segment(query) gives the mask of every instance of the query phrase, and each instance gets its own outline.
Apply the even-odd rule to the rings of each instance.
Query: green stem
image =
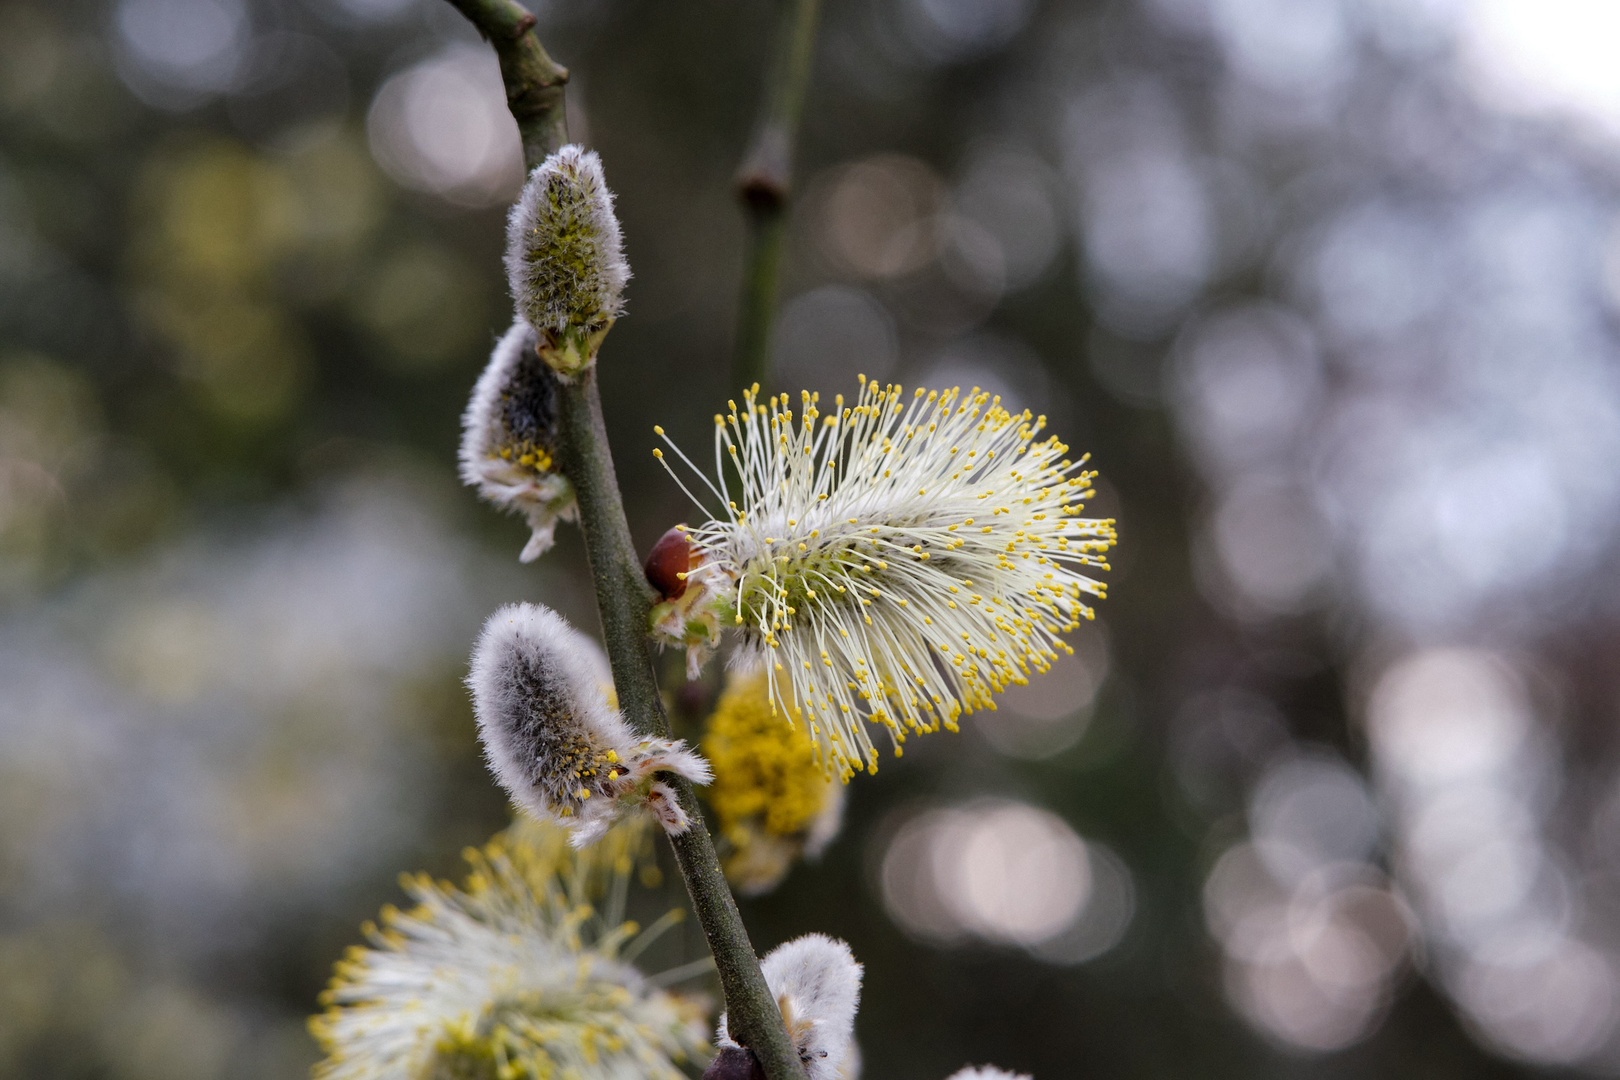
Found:
[[[668,737],[670,730],[649,652],[648,629],[653,593],[642,572],[629,530],[603,421],[595,367],[559,387],[559,465],[574,487],[604,635],[621,710],[633,728],[642,735]],[[721,871],[695,792],[686,779],[666,777],[694,825],[670,841],[717,968],[732,1036],[755,1053],[769,1080],[804,1080],[804,1070],[766,983],[733,897]],[[522,134],[526,167],[531,170],[567,141],[563,91],[568,72],[550,60],[532,31],[535,17],[511,0],[450,0],[493,44],[499,56],[509,102]]]
[[[820,13],[820,0],[782,0],[780,23],[769,70],[766,94],[753,140],[737,179],[738,194],[746,209],[749,223],[749,246],[745,264],[734,345],[733,382],[738,389],[769,382],[769,338],[776,305],[780,267],[791,188],[794,149],[811,72]]]
[[[573,485],[620,709],[638,734],[668,738],[670,729],[651,660],[647,631],[654,595],[641,569],[627,525],[601,413],[594,366],[559,390],[559,464]],[[728,1011],[728,1028],[736,1040],[754,1051],[771,1080],[802,1079],[802,1067],[783,1026],[782,1017],[766,985],[734,899],[724,878],[693,787],[685,780],[666,775],[694,826],[670,840],[700,923],[714,957]]]

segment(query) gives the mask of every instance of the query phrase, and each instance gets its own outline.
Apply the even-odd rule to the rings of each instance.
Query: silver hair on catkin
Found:
[[[813,932],[778,946],[761,961],[761,972],[780,1010],[789,1035],[800,1056],[808,1080],[838,1080],[854,1050],[853,1027],[858,1008],[863,970],[846,943]],[[739,1046],[729,1035],[726,1015],[722,1013],[717,1030],[717,1047],[734,1049]]]
[[[948,1080],[1033,1080],[1028,1074],[1017,1074],[992,1066],[985,1066],[973,1067],[969,1066],[952,1075]]]
[[[468,679],[481,738],[491,770],[518,805],[539,819],[556,821],[570,829],[572,842],[580,847],[597,838],[623,814],[644,808],[673,835],[689,828],[689,817],[679,804],[674,790],[656,775],[667,770],[702,785],[712,779],[707,763],[679,741],[637,738],[609,699],[612,676],[599,646],[549,609],[532,603],[503,606],[488,619],[474,651]]]
[[[608,329],[623,310],[623,291],[631,274],[623,252],[620,229],[598,155],[571,144],[553,153],[531,173],[508,219],[506,265],[518,316],[528,321],[540,335],[539,354],[565,378],[590,366]]]
[[[556,467],[557,392],[554,375],[537,353],[539,337],[530,325],[519,319],[498,342],[463,415],[463,435],[459,453],[459,470],[462,481],[475,488],[484,499],[505,509],[523,513],[532,531],[519,560],[531,563],[552,546],[557,521],[575,519],[577,510],[573,488]]]

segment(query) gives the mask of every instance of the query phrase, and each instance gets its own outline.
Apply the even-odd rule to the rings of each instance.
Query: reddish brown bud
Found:
[[[720,1049],[717,1056],[703,1073],[702,1080],[766,1080],[764,1070],[754,1054],[746,1048],[728,1047]]]
[[[673,600],[682,596],[687,588],[686,574],[692,569],[693,548],[687,536],[677,527],[666,532],[652,548],[645,565],[645,573],[648,580],[666,600]]]

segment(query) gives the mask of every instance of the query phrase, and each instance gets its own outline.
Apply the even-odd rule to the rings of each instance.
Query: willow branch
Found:
[[[559,465],[574,488],[603,631],[621,711],[640,735],[667,737],[670,732],[649,652],[648,631],[653,594],[640,568],[627,523],[602,417],[595,367],[559,388]],[[754,1052],[769,1080],[804,1080],[804,1071],[766,984],[733,897],[723,875],[692,786],[682,778],[667,776],[693,826],[670,842],[714,958],[728,1012],[731,1036]],[[563,96],[568,71],[551,61],[533,32],[535,17],[513,0],[450,0],[493,45],[499,58],[509,104],[522,134],[526,168],[531,170],[568,141]]]
[[[594,367],[560,390],[559,463],[574,487],[620,709],[639,734],[669,737],[669,728],[649,652],[647,633],[653,596],[640,567],[627,526],[602,419]],[[770,1080],[803,1080],[802,1067],[784,1029],[782,1017],[769,992],[732,895],[722,873],[692,786],[684,779],[666,775],[693,825],[671,842],[700,923],[714,957],[728,1011],[728,1026],[735,1039],[755,1052]]]
[[[770,332],[776,305],[780,267],[792,182],[794,149],[811,72],[820,10],[820,0],[784,0],[761,113],[749,150],[737,179],[737,191],[749,219],[749,239],[734,343],[733,384],[739,388],[768,381]]]

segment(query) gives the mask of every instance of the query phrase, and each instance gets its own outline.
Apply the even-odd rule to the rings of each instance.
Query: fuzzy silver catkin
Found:
[[[553,153],[531,173],[508,219],[505,264],[518,315],[532,324],[542,337],[542,356],[565,376],[589,366],[602,337],[623,310],[623,291],[631,273],[623,254],[620,228],[613,207],[614,196],[606,184],[598,154],[570,144]]]
[[[519,319],[498,342],[463,414],[463,435],[459,452],[459,470],[462,480],[492,504],[524,514],[532,533],[519,558],[529,563],[551,548],[557,521],[575,519],[577,512],[573,488],[555,467],[557,399],[553,373],[536,352],[540,340],[532,327]]]
[[[1028,1074],[1016,1074],[991,1066],[983,1066],[975,1067],[969,1066],[952,1075],[948,1080],[1033,1080]]]
[[[553,820],[568,827],[576,847],[593,841],[624,813],[637,809],[649,810],[671,834],[683,833],[690,823],[672,788],[656,776],[666,770],[703,785],[712,779],[707,763],[678,740],[638,739],[608,699],[612,675],[598,645],[548,608],[527,603],[503,606],[487,620],[474,651],[468,681],[487,761],[498,780],[522,809],[543,820]]]
[[[502,785],[522,807],[539,818],[571,818],[587,812],[591,797],[603,795],[615,762],[627,757],[635,740],[622,717],[609,707],[603,682],[606,665],[596,644],[552,611],[538,605],[520,604],[503,606],[488,619],[473,655],[469,684],[487,760]]]
[[[847,944],[814,932],[780,945],[763,959],[760,970],[781,1011],[786,1027],[804,1066],[808,1080],[839,1080],[853,1052],[853,1025],[858,1008],[863,968],[854,958]],[[717,1030],[717,1046],[734,1048],[738,1045],[729,1035],[726,1015],[722,1013]]]

